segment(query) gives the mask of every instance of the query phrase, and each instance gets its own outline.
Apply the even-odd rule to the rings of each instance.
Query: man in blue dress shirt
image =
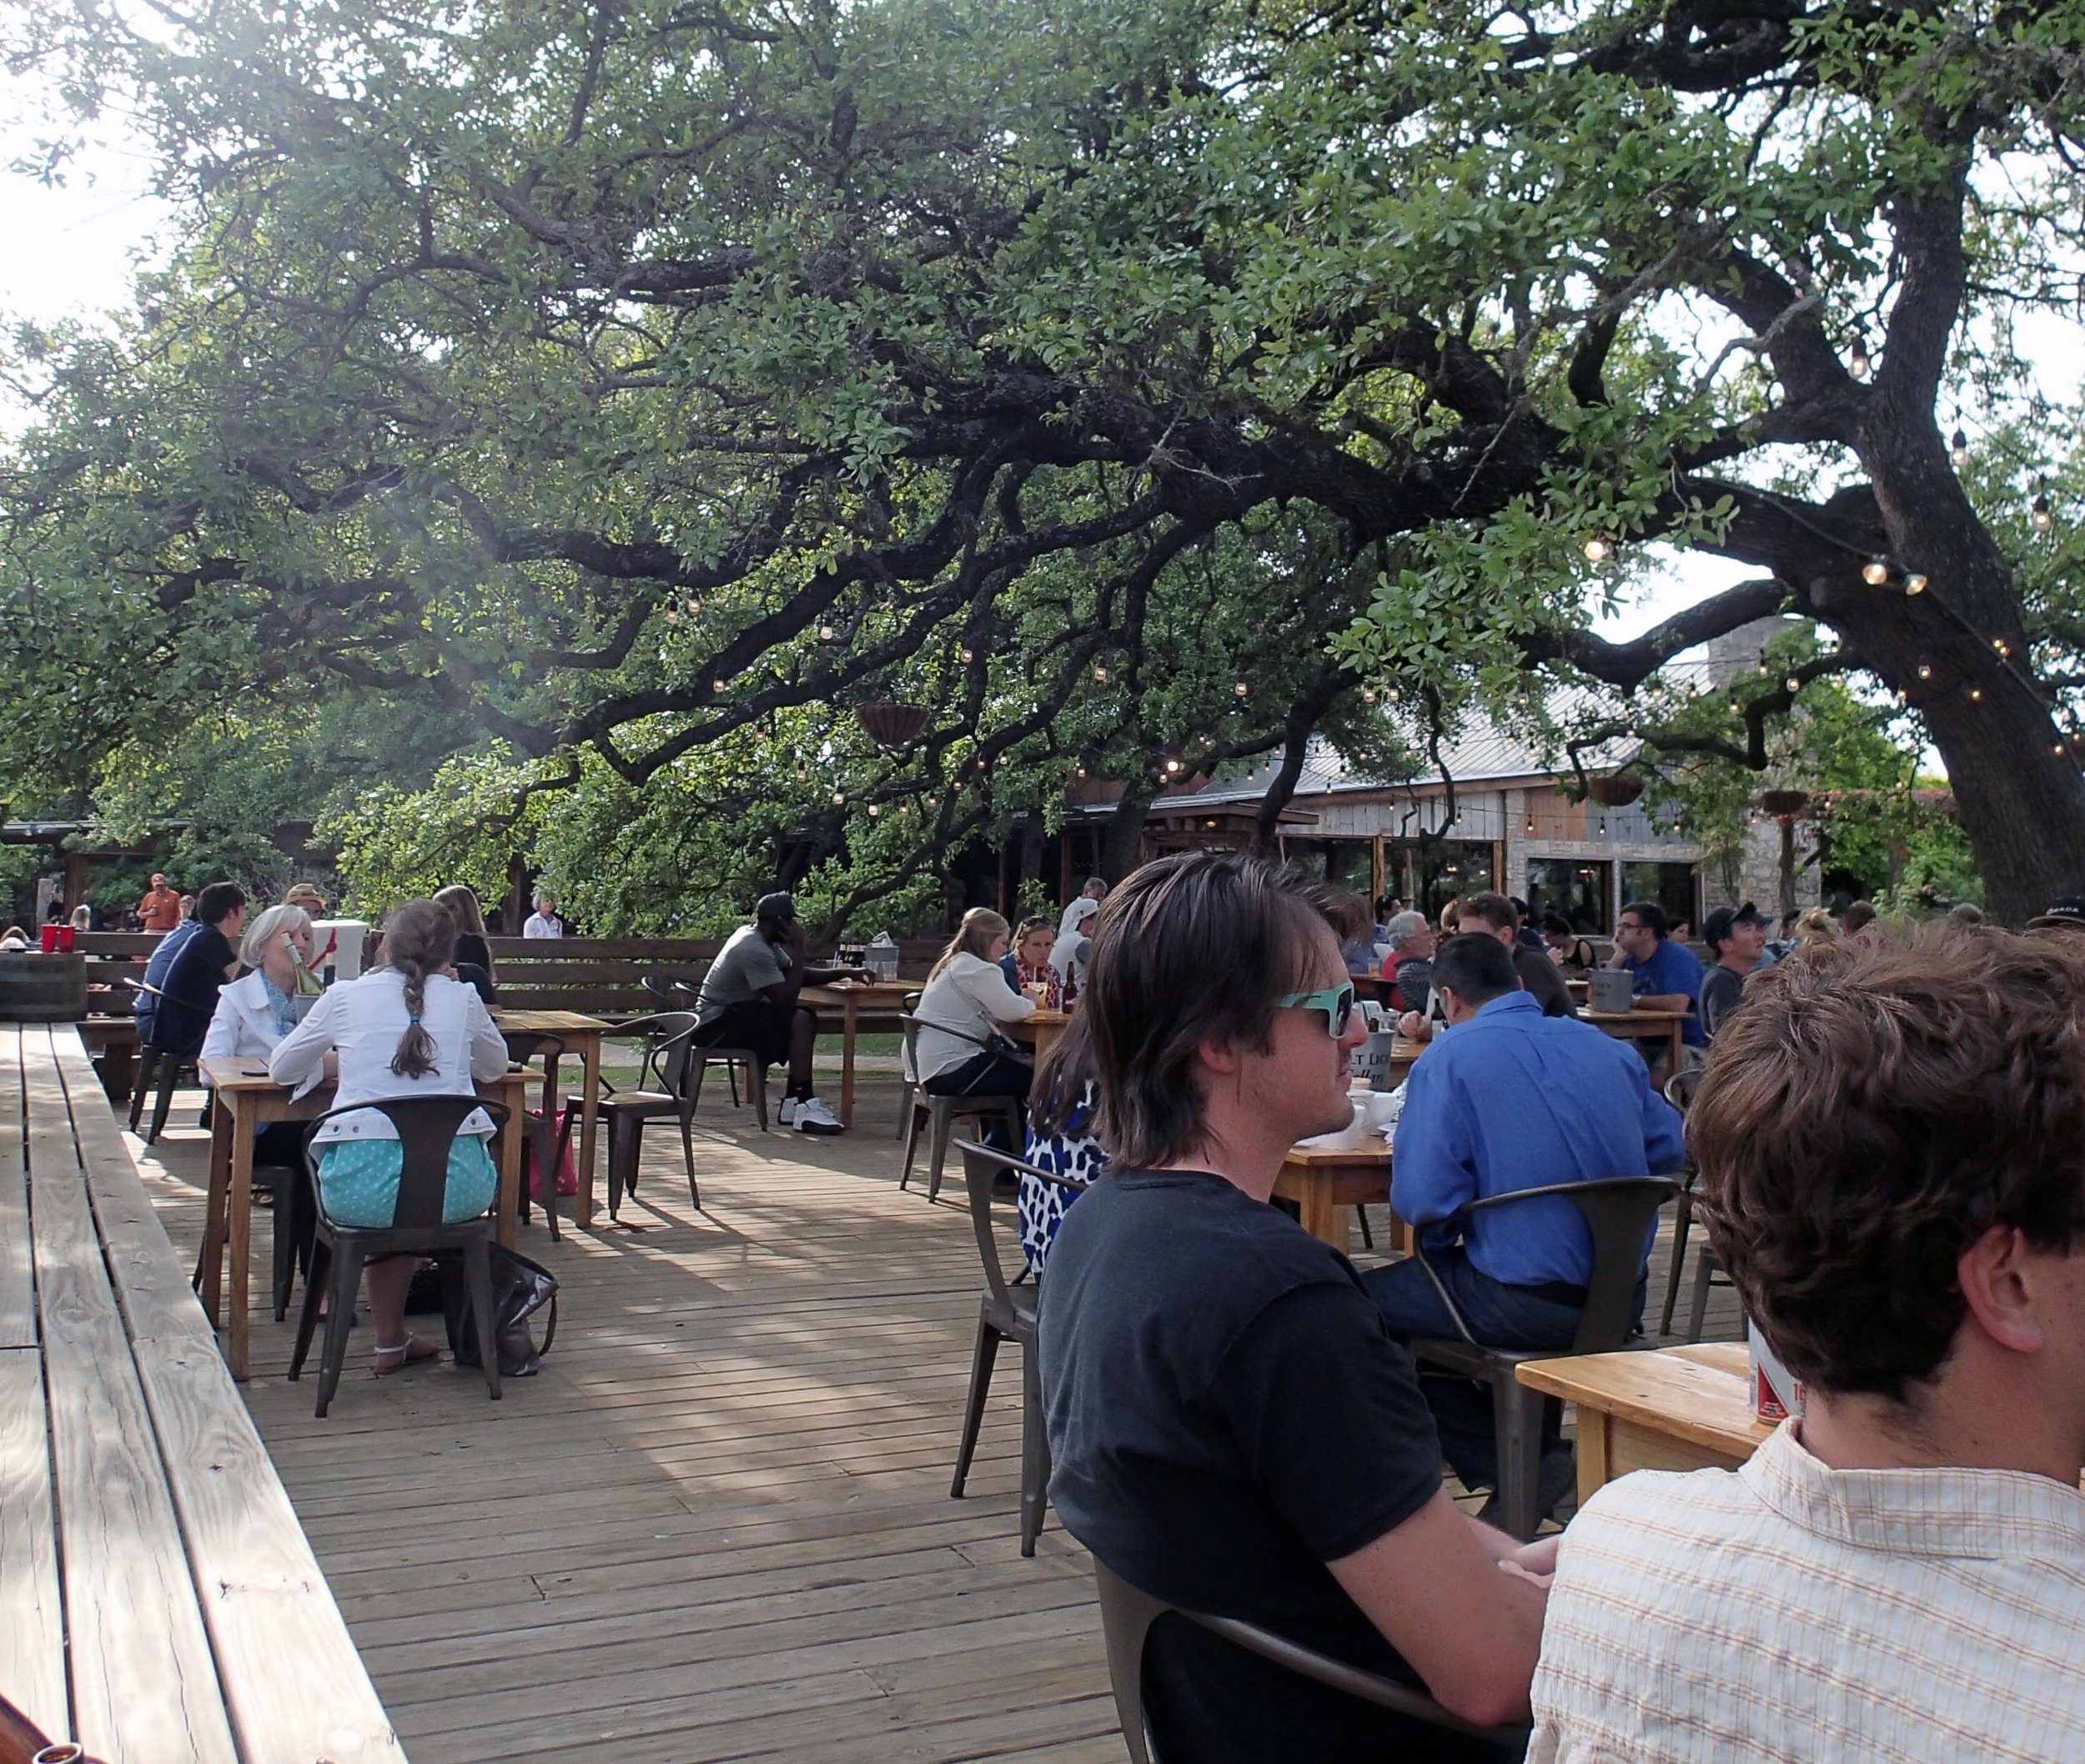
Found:
[[[1447,940],[1434,959],[1433,981],[1450,1024],[1408,1075],[1394,1147],[1391,1200],[1394,1213],[1417,1229],[1430,1264],[1480,1344],[1522,1350],[1568,1349],[1575,1337],[1592,1269],[1592,1239],[1576,1209],[1560,1196],[1481,1212],[1460,1225],[1443,1223],[1471,1200],[1543,1186],[1675,1172],[1685,1161],[1680,1116],[1650,1088],[1644,1062],[1630,1046],[1570,1018],[1550,1018],[1520,986],[1510,954],[1495,937],[1471,934]],[[1446,1452],[1466,1488],[1496,1486],[1496,1451],[1489,1395],[1466,1380],[1428,1376],[1422,1380]],[[1457,1331],[1424,1266],[1411,1257],[1363,1276],[1394,1336],[1452,1337]],[[1545,1460],[1544,1493],[1567,1486],[1568,1454],[1559,1441]]]

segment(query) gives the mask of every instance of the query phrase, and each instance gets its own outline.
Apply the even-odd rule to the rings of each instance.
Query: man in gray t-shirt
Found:
[[[797,1002],[801,985],[837,977],[848,970],[811,967],[806,962],[806,943],[791,894],[777,892],[762,896],[756,904],[756,922],[733,932],[705,976],[697,1005],[696,1045],[746,1049],[765,1064],[787,1064],[787,1088],[778,1109],[779,1123],[808,1133],[830,1135],[843,1131],[842,1124],[814,1093],[811,1055],[816,1033],[816,1015]]]
[[[1713,1039],[1726,1015],[1740,1001],[1746,977],[1759,964],[1765,948],[1766,923],[1751,902],[1736,909],[1721,908],[1710,914],[1703,927],[1715,964],[1706,969],[1701,988],[1700,1008],[1704,1034]]]

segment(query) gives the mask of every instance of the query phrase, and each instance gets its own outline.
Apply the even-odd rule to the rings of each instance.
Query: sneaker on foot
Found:
[[[798,1105],[798,1098],[785,1095],[780,1101],[777,1109],[778,1124],[786,1128],[794,1125],[795,1113]]]
[[[837,1135],[845,1130],[843,1125],[816,1096],[795,1100],[793,1109],[786,1101],[783,1122],[801,1132],[820,1135]]]

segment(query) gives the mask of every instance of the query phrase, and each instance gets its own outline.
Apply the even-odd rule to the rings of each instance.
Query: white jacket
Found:
[[[294,1086],[319,1068],[329,1048],[339,1055],[336,1108],[378,1098],[427,1093],[471,1094],[475,1080],[485,1083],[505,1074],[510,1063],[506,1045],[475,990],[445,975],[430,975],[426,983],[421,1023],[435,1043],[436,1070],[414,1080],[393,1073],[389,1066],[409,1022],[401,974],[380,967],[352,982],[338,983],[316,1002],[303,1022],[275,1048],[269,1063],[277,1083]],[[396,1138],[396,1130],[386,1115],[371,1112],[325,1122],[314,1136],[314,1144],[358,1138]],[[466,1118],[459,1132],[483,1137],[495,1131],[490,1118],[479,1109]]]
[[[255,969],[222,988],[199,1057],[204,1060],[268,1058],[281,1039],[268,998],[264,976]],[[294,1094],[300,1098],[320,1082],[324,1073],[317,1065],[297,1087]]]
[[[1037,1009],[1032,999],[1015,992],[997,965],[971,953],[959,952],[928,981],[913,1015],[920,1023],[917,1041],[918,1081],[935,1078],[986,1051],[981,1045],[1002,1024],[1022,1021]],[[959,1035],[944,1033],[937,1025],[961,1032]]]

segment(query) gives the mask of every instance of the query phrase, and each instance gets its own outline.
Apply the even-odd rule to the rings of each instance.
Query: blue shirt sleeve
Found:
[[[1440,1221],[1478,1195],[1476,1142],[1456,1086],[1447,1080],[1437,1051],[1416,1063],[1404,1079],[1408,1096],[1399,1117],[1393,1144],[1391,1204],[1395,1215],[1415,1227]]]

